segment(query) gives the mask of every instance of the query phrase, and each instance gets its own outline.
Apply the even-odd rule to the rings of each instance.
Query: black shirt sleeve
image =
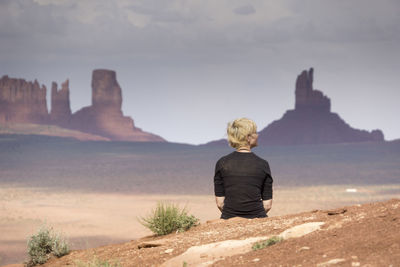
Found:
[[[214,181],[214,188],[215,196],[220,197],[225,196],[225,192],[223,180],[221,173],[221,160],[219,160],[216,164],[215,170]]]
[[[272,186],[273,180],[268,162],[264,162],[266,163],[265,168],[266,177],[265,178],[262,193],[262,200],[267,200],[272,199],[273,193]]]

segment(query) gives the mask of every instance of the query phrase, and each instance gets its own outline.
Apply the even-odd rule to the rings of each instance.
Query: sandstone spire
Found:
[[[153,141],[157,142],[165,140],[158,136],[150,133],[145,132],[135,126],[132,118],[123,115],[121,108],[122,104],[122,98],[121,89],[116,79],[116,75],[115,71],[103,69],[98,69],[93,71],[92,78],[92,105],[81,109],[73,114],[72,117],[70,127],[78,130],[103,136],[115,140],[138,141]]]
[[[330,99],[326,96],[320,91],[313,89],[313,67],[308,72],[305,70],[297,77],[296,84],[295,94],[296,98],[295,103],[295,110],[307,110],[319,112],[330,112]]]
[[[51,111],[50,116],[53,123],[62,126],[67,126],[71,116],[70,102],[69,97],[69,80],[67,79],[61,86],[61,90],[56,89],[58,88],[56,81],[52,83],[51,98]]]
[[[92,106],[98,106],[114,108],[117,110],[120,110],[122,105],[122,98],[121,89],[116,79],[116,75],[115,71],[108,70],[102,69],[95,69],[92,74]]]
[[[384,137],[382,131],[378,130],[374,130],[370,132],[353,128],[349,125],[337,114],[330,111],[330,99],[320,91],[313,89],[313,68],[308,71],[304,70],[297,78],[295,92],[296,97],[294,110],[287,110],[281,119],[275,121],[259,132],[259,141],[260,145],[288,145],[311,144],[345,143],[352,142],[384,141]]]

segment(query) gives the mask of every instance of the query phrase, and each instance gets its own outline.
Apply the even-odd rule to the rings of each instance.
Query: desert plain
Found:
[[[142,217],[149,215],[159,201],[177,204],[200,219],[201,223],[219,218],[220,214],[215,204],[213,193],[213,169],[217,158],[232,151],[228,148],[193,146],[178,144],[147,144],[124,142],[84,142],[68,139],[19,136],[3,136],[0,141],[0,266],[15,263],[20,263],[27,259],[27,240],[43,225],[47,225],[67,238],[73,249],[84,249],[133,240],[153,234],[137,220]],[[400,144],[396,142],[286,147],[257,148],[254,152],[269,161],[274,179],[274,199],[270,217],[320,209],[326,209],[391,199],[400,197]]]
[[[9,186],[3,186],[0,190],[0,249],[1,265],[21,262],[27,258],[26,250],[28,237],[35,234],[42,225],[49,226],[66,237],[70,244],[72,249],[84,249],[96,247],[108,244],[125,242],[153,234],[140,223],[138,218],[149,215],[158,201],[174,203],[187,208],[188,212],[199,218],[201,223],[219,218],[220,213],[217,209],[212,195],[151,195],[104,193],[54,192],[41,188],[21,188]],[[273,207],[269,214],[270,217],[320,209],[332,208],[355,204],[379,201],[399,197],[400,185],[384,185],[380,186],[359,186],[355,187],[335,186],[299,187],[293,188],[285,187],[276,189],[274,199]]]

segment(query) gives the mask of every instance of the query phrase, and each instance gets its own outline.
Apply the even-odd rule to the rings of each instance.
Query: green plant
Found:
[[[57,257],[61,257],[68,254],[70,250],[69,247],[69,245],[65,238],[58,233],[53,236],[53,251],[52,253]]]
[[[269,246],[273,245],[282,241],[283,239],[281,237],[277,236],[274,236],[264,241],[262,241],[255,243],[252,247],[253,250],[257,250],[262,249]]]
[[[152,211],[152,214],[145,218],[139,219],[140,223],[151,230],[151,231],[157,235],[165,235],[174,232],[182,232],[187,230],[193,226],[197,225],[200,220],[192,215],[188,215],[185,208],[181,209],[176,205],[172,204],[166,204],[159,202],[157,205],[156,209]]]
[[[107,260],[102,260],[96,257],[94,257],[92,261],[86,262],[77,261],[74,263],[78,266],[76,267],[122,267],[122,265],[117,261],[110,262]]]
[[[53,233],[53,229],[44,225],[38,230],[37,234],[31,236],[27,243],[27,247],[29,259],[26,266],[33,266],[45,263],[50,257],[52,255],[59,257],[63,256],[69,253],[69,246],[65,239],[59,234]]]

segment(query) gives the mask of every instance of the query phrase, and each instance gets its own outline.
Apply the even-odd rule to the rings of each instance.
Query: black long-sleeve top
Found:
[[[263,206],[262,200],[272,199],[272,185],[273,181],[269,165],[267,161],[259,157],[253,153],[243,153],[235,151],[219,159],[216,163],[214,181],[214,186],[215,196],[220,197],[225,197],[221,218],[226,219],[233,217],[242,217],[249,218],[266,217],[266,213]]]

